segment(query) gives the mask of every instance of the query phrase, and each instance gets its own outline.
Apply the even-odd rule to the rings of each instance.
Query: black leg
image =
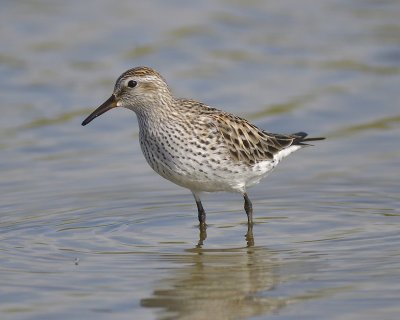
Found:
[[[202,205],[201,201],[199,197],[196,193],[192,192],[195,199],[198,211],[198,218],[201,226],[205,226],[206,216],[206,214]]]
[[[205,225],[206,215],[203,207],[201,201],[196,201],[197,206],[198,210],[198,218],[201,225]]]
[[[247,195],[247,193],[243,193],[244,199],[244,208],[246,212],[248,219],[248,223],[251,227],[253,225],[253,221],[252,214],[253,210],[252,209],[252,204],[250,200]]]

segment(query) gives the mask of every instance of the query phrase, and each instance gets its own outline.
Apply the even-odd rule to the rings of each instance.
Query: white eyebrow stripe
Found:
[[[140,82],[159,82],[160,80],[160,78],[154,75],[149,75],[141,76],[131,75],[122,78],[118,80],[115,86],[115,89],[125,85],[131,80],[137,81]]]
[[[160,80],[160,78],[156,76],[152,75],[147,75],[145,76],[129,76],[125,78],[121,79],[121,81],[134,80],[142,81],[147,82],[155,82]]]

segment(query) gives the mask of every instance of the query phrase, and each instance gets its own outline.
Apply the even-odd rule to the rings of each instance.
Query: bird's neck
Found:
[[[140,132],[140,136],[158,136],[165,128],[170,126],[183,116],[174,109],[174,105],[170,103],[159,103],[156,105],[150,105],[144,106],[135,110],[138,120]]]

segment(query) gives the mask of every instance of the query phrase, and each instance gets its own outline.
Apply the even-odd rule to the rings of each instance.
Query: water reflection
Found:
[[[203,249],[196,247],[181,254],[164,256],[163,258],[182,267],[166,278],[158,281],[154,284],[155,288],[151,297],[141,300],[141,306],[149,308],[162,308],[158,315],[158,319],[237,319],[268,314],[286,305],[286,301],[281,298],[266,295],[265,292],[272,290],[277,282],[277,266],[273,260],[273,253],[267,248],[251,247],[236,249]]]
[[[199,225],[199,240],[197,245],[196,248],[201,249],[203,245],[205,240],[207,237],[207,233],[206,229],[207,227],[203,225]],[[247,224],[248,228],[247,232],[245,236],[247,247],[251,247],[254,246],[253,226],[254,225]]]

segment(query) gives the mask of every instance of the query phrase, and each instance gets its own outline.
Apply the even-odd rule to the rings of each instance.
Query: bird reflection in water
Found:
[[[196,248],[202,248],[204,241],[207,237],[207,232],[206,230],[207,226],[203,224],[200,224],[199,227],[199,240],[197,245]],[[254,246],[253,226],[253,224],[247,224],[248,229],[246,234],[245,237],[247,245],[247,247],[251,247]]]
[[[242,319],[247,317],[264,315],[274,312],[286,305],[286,300],[281,298],[272,296],[266,293],[272,290],[277,282],[277,265],[272,258],[274,254],[269,249],[251,246],[243,248],[221,249],[203,249],[198,246],[181,253],[161,256],[160,259],[166,260],[177,265],[176,271],[169,274],[166,278],[156,281],[152,296],[141,300],[141,306],[149,308],[157,308],[157,318],[162,320],[175,319],[211,319],[215,320],[222,319]],[[200,243],[205,235],[200,232]]]

